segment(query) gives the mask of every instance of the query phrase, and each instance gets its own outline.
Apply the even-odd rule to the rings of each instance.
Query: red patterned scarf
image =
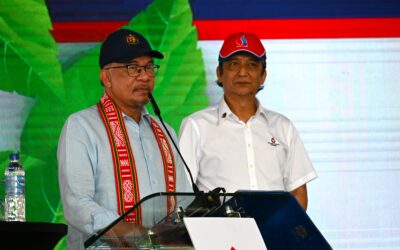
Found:
[[[106,128],[110,144],[114,167],[118,207],[118,212],[121,215],[137,203],[140,199],[139,185],[134,157],[129,138],[123,117],[122,112],[113,100],[105,92],[97,106],[101,117]],[[167,192],[175,192],[176,184],[176,172],[173,152],[169,142],[163,131],[153,118],[150,118],[150,123],[158,145],[160,150],[164,168],[164,173]],[[125,219],[126,221],[138,224],[142,223],[141,209],[140,206],[130,213]],[[167,203],[168,213],[172,211],[176,205],[174,199],[167,199]]]

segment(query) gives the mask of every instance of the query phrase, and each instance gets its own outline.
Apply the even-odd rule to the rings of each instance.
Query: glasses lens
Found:
[[[132,77],[136,77],[140,75],[142,70],[144,70],[147,75],[151,77],[154,77],[158,70],[159,66],[157,65],[148,65],[144,66],[132,65],[127,65],[127,67],[128,75]]]
[[[136,65],[128,65],[126,66],[127,70],[129,76],[134,77],[138,76],[140,73],[140,67]]]
[[[147,66],[146,69],[147,74],[150,76],[155,76],[158,70],[159,66],[157,65],[150,65],[152,66]]]

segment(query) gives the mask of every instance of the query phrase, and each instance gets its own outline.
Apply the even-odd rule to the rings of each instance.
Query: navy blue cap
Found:
[[[125,29],[122,29],[115,31],[108,36],[101,46],[99,60],[100,69],[106,65],[113,62],[122,63],[127,63],[136,58],[140,56],[147,55],[156,58],[161,59],[164,57],[162,53],[156,50],[152,49],[148,41],[139,33],[131,30]]]

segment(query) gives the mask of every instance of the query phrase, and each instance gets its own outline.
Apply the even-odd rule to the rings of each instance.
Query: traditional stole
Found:
[[[118,206],[118,211],[120,215],[126,212],[140,200],[140,196],[139,185],[134,157],[129,138],[124,121],[121,109],[116,104],[105,92],[97,106],[103,122],[106,128],[110,144],[114,167],[114,171]],[[176,172],[173,152],[170,144],[167,139],[163,131],[153,118],[150,118],[150,123],[160,151],[163,163],[166,188],[166,192],[175,192],[176,184],[175,180],[176,176]],[[132,211],[124,220],[137,224],[142,224],[141,208],[139,205],[138,208]],[[167,213],[172,212],[175,208],[176,203],[174,198],[167,198]]]

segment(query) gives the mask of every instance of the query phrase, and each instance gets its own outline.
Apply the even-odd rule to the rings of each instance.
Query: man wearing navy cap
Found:
[[[181,152],[190,168],[199,188],[204,191],[209,191],[219,187],[225,188],[227,192],[234,192],[238,190],[251,190],[288,191],[292,193],[302,207],[306,210],[308,201],[306,183],[317,177],[316,173],[296,129],[290,120],[284,116],[263,107],[255,96],[262,88],[267,75],[266,66],[266,52],[259,38],[255,34],[242,32],[228,36],[223,43],[219,56],[219,65],[216,71],[219,86],[223,88],[224,96],[218,104],[195,113],[184,119],[180,131],[180,144]]]
[[[145,106],[149,101],[148,93],[153,91],[156,73],[159,68],[152,58],[162,59],[163,55],[158,51],[152,49],[148,41],[139,33],[126,29],[121,29],[110,34],[101,46],[99,62],[101,83],[104,87],[104,94],[96,105],[73,114],[66,121],[61,134],[58,147],[59,179],[64,215],[68,224],[67,249],[84,249],[84,241],[90,236],[107,226],[132,207],[142,198],[150,194],[158,192],[191,191],[190,186],[186,178],[184,167],[178,155],[160,122],[148,113]],[[143,227],[149,227],[160,220],[177,205],[174,199],[169,199],[149,207],[143,206],[129,215],[110,232],[111,236],[140,235],[147,231]],[[169,132],[176,138],[174,131],[168,126]],[[158,214],[147,213],[155,210],[159,211]]]

